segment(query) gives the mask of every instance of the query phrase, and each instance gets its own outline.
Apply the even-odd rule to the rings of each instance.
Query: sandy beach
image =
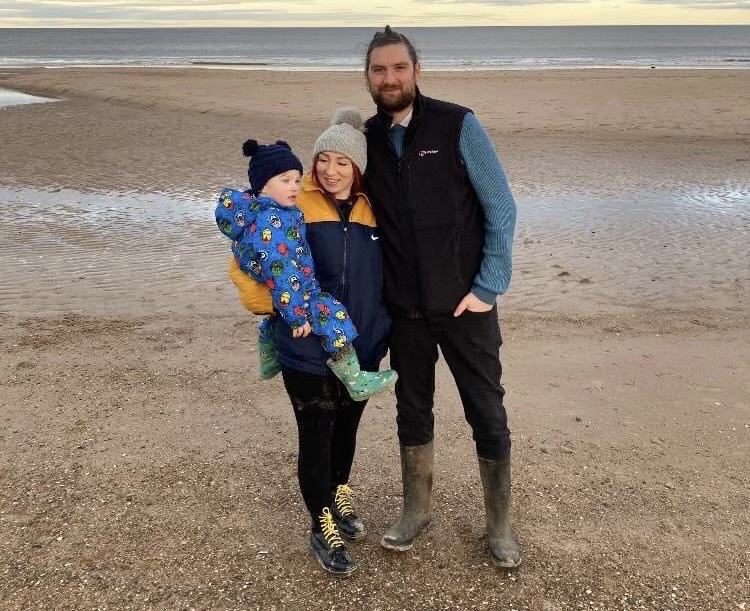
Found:
[[[373,108],[361,74],[152,68],[0,69],[0,88],[57,99],[53,103],[0,107],[0,564],[0,609],[460,609],[554,611],[578,609],[743,610],[750,607],[750,486],[750,319],[746,294],[750,285],[750,73],[746,70],[567,70],[424,73],[422,92],[471,107],[494,138],[519,208],[511,289],[499,301],[506,400],[514,442],[514,522],[525,556],[519,572],[492,568],[484,545],[481,489],[470,434],[448,371],[441,361],[436,406],[436,469],[433,524],[409,554],[395,555],[380,548],[379,537],[401,507],[394,395],[375,398],[365,411],[352,482],[358,509],[371,534],[351,549],[360,567],[350,580],[335,582],[322,573],[306,549],[307,520],[296,482],[296,438],[293,416],[281,383],[255,381],[255,317],[243,311],[226,276],[227,244],[213,223],[214,200],[221,186],[245,186],[247,165],[239,150],[243,139],[288,140],[309,167],[312,144],[338,106],[354,106],[367,114]]]

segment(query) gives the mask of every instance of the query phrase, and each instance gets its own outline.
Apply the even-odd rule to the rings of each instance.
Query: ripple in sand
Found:
[[[226,264],[229,242],[218,233],[213,216],[214,202],[162,194],[118,193],[85,193],[69,190],[50,192],[41,190],[0,188],[0,268],[3,277],[0,286],[0,310],[19,313],[68,311],[97,312],[177,311],[211,298],[217,284],[227,287]]]
[[[731,214],[737,211],[744,214],[746,219],[750,208],[750,186],[739,184],[727,184],[722,186],[704,187],[696,187],[688,191],[682,199],[682,204],[690,209],[705,209],[716,212],[724,212]]]
[[[519,199],[518,227],[514,249],[514,277],[509,293],[501,300],[504,308],[555,311],[601,312],[627,307],[742,308],[750,281],[750,220],[750,186],[741,183],[708,188],[693,185],[650,192],[633,192],[621,197],[572,196]],[[138,313],[221,310],[241,311],[225,272],[230,243],[217,231],[213,216],[214,201],[188,196],[133,193],[89,193],[0,188],[0,310],[17,313],[52,312]]]
[[[514,250],[514,278],[507,299],[508,307],[591,312],[634,306],[731,309],[743,306],[750,281],[750,184],[727,184],[713,187],[690,186],[650,192],[634,192],[622,197],[570,197],[520,200],[518,229]]]

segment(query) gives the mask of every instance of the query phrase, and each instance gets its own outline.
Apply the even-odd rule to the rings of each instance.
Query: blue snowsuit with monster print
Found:
[[[231,189],[223,189],[216,210],[216,221],[222,233],[233,240],[232,251],[241,269],[257,281],[266,285],[270,290],[274,308],[293,330],[309,322],[313,333],[321,339],[325,352],[335,354],[351,344],[357,336],[357,331],[344,306],[329,294],[321,290],[315,276],[314,264],[307,241],[303,213],[299,208],[282,206],[271,198],[263,196],[255,197],[250,193]],[[274,337],[269,320],[265,318],[259,329],[262,339]]]

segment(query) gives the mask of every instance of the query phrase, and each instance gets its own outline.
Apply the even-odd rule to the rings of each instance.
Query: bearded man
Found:
[[[419,532],[430,522],[434,456],[434,415],[435,368],[439,347],[457,385],[467,422],[472,428],[484,496],[489,553],[494,565],[511,569],[521,564],[520,550],[510,524],[511,486],[510,455],[511,443],[503,397],[499,351],[501,340],[496,301],[508,288],[512,268],[511,259],[516,207],[502,167],[490,139],[470,109],[423,96],[417,85],[421,70],[416,51],[407,37],[387,27],[374,35],[367,50],[365,70],[368,88],[378,112],[367,121],[368,166],[364,181],[380,228],[384,254],[384,297],[392,319],[390,341],[391,365],[399,374],[396,391],[403,492],[403,516],[382,537],[381,546],[394,551],[410,550]]]

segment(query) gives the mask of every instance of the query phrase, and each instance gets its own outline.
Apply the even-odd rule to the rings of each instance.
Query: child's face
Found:
[[[287,207],[294,206],[298,195],[301,175],[298,170],[289,170],[281,174],[276,175],[269,180],[262,189],[260,194],[272,198],[281,205]]]

